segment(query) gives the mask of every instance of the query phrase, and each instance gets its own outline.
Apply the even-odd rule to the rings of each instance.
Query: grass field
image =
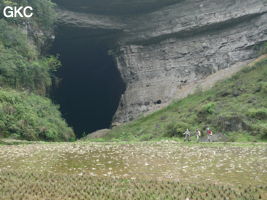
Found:
[[[77,142],[73,143],[48,143],[13,145],[8,146],[4,145],[0,146],[0,200],[19,199],[34,199],[38,200],[49,199],[147,199],[200,199],[242,199],[246,200],[261,199],[267,199],[267,146],[263,143],[216,143],[186,144],[173,141],[158,141],[160,142],[106,143]]]

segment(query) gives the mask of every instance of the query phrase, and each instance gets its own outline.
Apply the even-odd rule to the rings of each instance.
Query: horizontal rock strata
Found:
[[[62,12],[59,22],[65,26],[82,27],[89,28],[93,30],[99,29],[104,30],[108,30],[112,29],[121,31],[116,38],[116,47],[112,48],[111,52],[116,62],[121,75],[127,86],[126,90],[121,99],[120,105],[114,118],[114,122],[126,122],[152,110],[158,109],[159,105],[169,103],[180,95],[178,93],[183,86],[203,79],[211,74],[220,70],[228,68],[240,62],[245,62],[258,56],[257,46],[267,41],[267,1],[263,0],[187,0],[183,1],[174,1],[162,6],[158,8],[154,4],[159,2],[153,2],[154,10],[135,14],[129,13],[129,15],[121,14],[115,15],[98,12],[98,14],[90,13],[89,14],[66,11]]]

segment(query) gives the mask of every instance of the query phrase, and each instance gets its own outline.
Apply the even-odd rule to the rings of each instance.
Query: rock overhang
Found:
[[[95,30],[112,30],[118,33],[120,37],[119,42],[120,45],[127,44],[139,44],[143,45],[151,43],[156,43],[169,38],[189,36],[205,31],[210,31],[222,28],[228,25],[233,25],[251,18],[259,16],[267,12],[267,6],[263,1],[257,0],[245,1],[241,4],[235,1],[227,0],[223,2],[216,0],[205,0],[201,1],[191,0],[187,0],[182,3],[179,1],[173,1],[173,4],[168,6],[167,4],[158,8],[152,12],[140,13],[136,12],[135,15],[124,16],[119,14],[106,16],[104,11],[98,14],[88,11],[85,13],[78,11],[76,12],[64,9],[59,9],[59,24],[66,26],[79,27]],[[157,4],[156,0],[146,1],[146,3]],[[133,2],[137,2],[141,8],[143,4],[136,0],[133,0]],[[85,5],[94,5],[94,1],[90,1]],[[117,2],[118,6],[121,0],[114,0],[110,2]],[[105,7],[104,0],[98,2],[102,2],[101,6]],[[62,5],[68,5],[68,0]],[[226,6],[228,10],[224,10]],[[81,3],[83,1],[76,1]]]
[[[60,11],[59,23],[65,27],[88,29],[87,37],[97,36],[104,36],[112,40],[111,52],[123,79],[127,87],[125,92],[122,96],[120,106],[114,118],[114,122],[124,122],[134,119],[144,113],[157,109],[160,105],[153,103],[159,101],[165,105],[177,97],[177,88],[182,87],[184,80],[188,83],[201,79],[215,71],[230,67],[235,63],[249,60],[256,56],[256,52],[253,47],[267,40],[267,2],[262,0],[245,0],[241,1],[225,0],[199,0],[173,1],[173,4],[165,4],[145,12],[137,12],[133,15],[128,15],[118,12],[114,14],[101,11],[107,4],[102,0],[98,5],[102,4],[102,8],[96,11],[90,10],[80,10],[74,6],[68,10],[64,9]],[[60,7],[69,8],[67,4],[59,4]],[[85,5],[93,5],[90,1]],[[153,0],[148,2],[158,2]]]
[[[74,0],[55,0],[53,1],[59,5],[59,6],[69,10],[80,12],[96,14],[105,15],[134,15],[144,13],[151,12],[163,7],[184,1],[185,0]]]

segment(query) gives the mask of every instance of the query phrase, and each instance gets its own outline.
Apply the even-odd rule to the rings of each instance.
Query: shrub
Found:
[[[19,92],[12,90],[5,90],[1,89],[0,92],[0,128],[1,132],[5,133],[5,136],[19,135],[21,139],[32,140],[60,141],[66,141],[71,140],[75,137],[72,129],[68,127],[66,123],[62,118],[60,113],[57,108],[49,99],[26,92]]]
[[[263,139],[267,139],[267,124],[265,123],[256,123],[258,124],[253,124],[252,128],[253,127],[252,135],[253,133],[253,135],[257,135],[259,136]]]
[[[267,94],[267,82],[262,82],[260,86],[262,92],[266,94]]]
[[[265,123],[266,124],[262,124],[258,127],[261,127],[259,129],[259,133],[263,139],[267,139],[267,124]]]
[[[25,33],[24,35],[21,30],[18,27],[8,23],[8,22],[3,19],[0,19],[0,42],[1,54],[3,50],[12,50],[12,53],[16,52],[15,53],[22,58],[23,58],[29,61],[36,59],[38,55],[38,53],[36,50],[34,45],[29,42],[27,37]]]
[[[174,137],[179,136],[177,137],[182,137],[184,132],[185,132],[187,128],[190,128],[190,125],[186,123],[182,122],[179,122],[175,123],[173,122],[169,124],[166,127],[166,131],[164,135],[166,137]]]
[[[55,9],[56,4],[55,4],[49,0],[28,0],[28,5],[31,5],[36,12],[36,15],[34,15],[34,20],[44,29],[49,29],[53,28],[54,22],[55,24],[56,18],[57,16],[54,7]]]
[[[215,112],[215,110],[216,104],[212,102],[211,102],[207,104],[203,106],[202,105],[202,110],[203,112],[211,114]]]
[[[216,126],[218,130],[229,132],[245,130],[249,130],[251,129],[249,125],[245,122],[245,117],[241,115],[238,113],[233,113],[229,112],[231,113],[222,113],[214,118],[213,122]]]
[[[265,108],[261,108],[257,109],[251,108],[253,109],[249,109],[247,113],[247,116],[253,118],[260,120],[264,120],[267,119],[267,109]]]
[[[164,135],[166,137],[172,137],[177,136],[176,124],[175,123],[171,123],[166,126],[166,131]]]

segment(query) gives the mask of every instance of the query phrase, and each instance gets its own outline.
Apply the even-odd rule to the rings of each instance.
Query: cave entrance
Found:
[[[83,28],[57,27],[56,38],[51,49],[51,53],[59,56],[62,66],[55,75],[61,80],[58,84],[54,84],[52,93],[52,97],[56,104],[60,105],[61,112],[68,123],[74,130],[78,139],[84,135],[100,129],[109,128],[112,122],[112,119],[117,109],[121,96],[125,89],[125,85],[121,78],[120,74],[117,68],[112,56],[108,54],[109,49],[115,44],[116,32],[111,32],[95,30],[94,31]]]

